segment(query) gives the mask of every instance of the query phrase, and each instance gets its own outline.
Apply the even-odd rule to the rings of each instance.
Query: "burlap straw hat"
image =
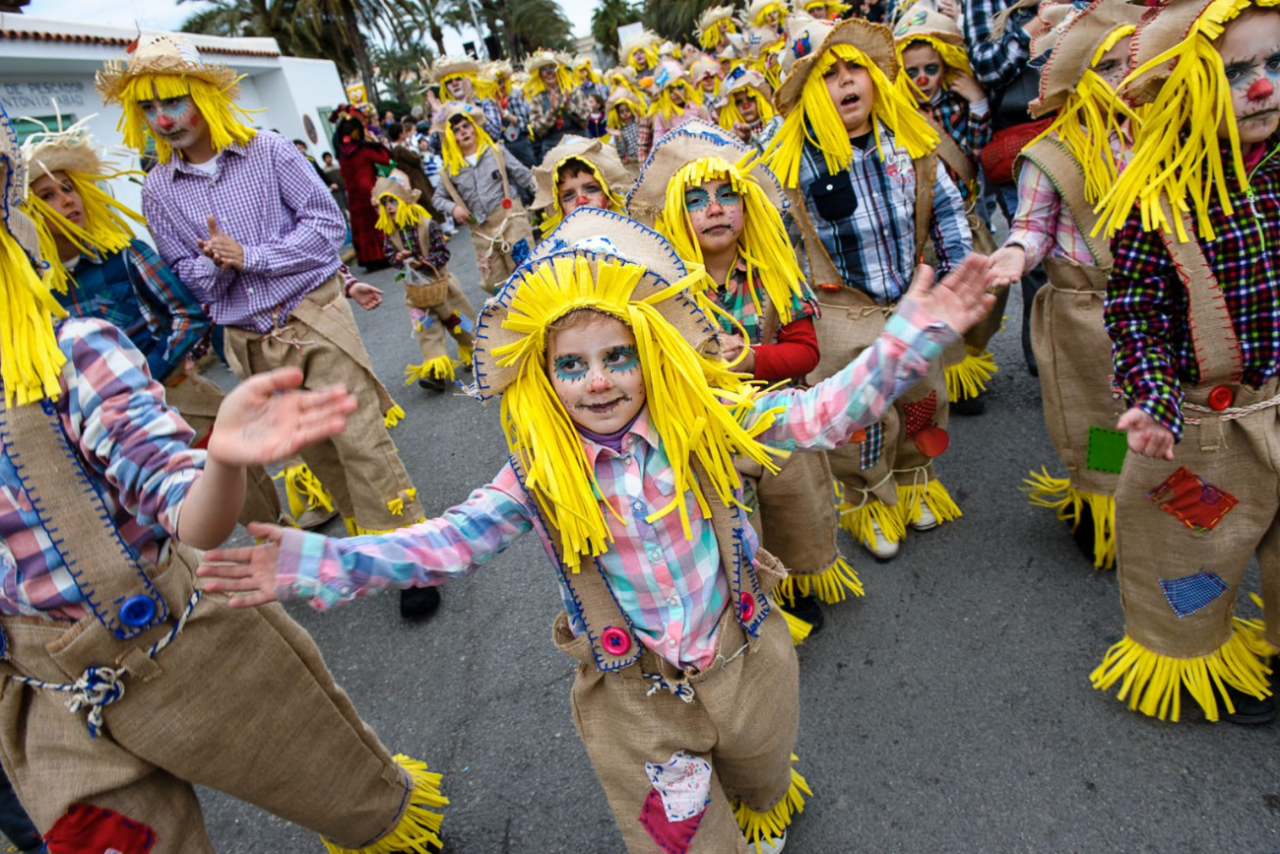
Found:
[[[111,59],[96,74],[96,87],[106,104],[119,102],[123,91],[130,79],[143,74],[181,75],[206,81],[218,89],[224,91],[229,99],[234,100],[239,96],[236,71],[223,64],[206,64],[201,58],[198,50],[190,41],[178,34],[162,34],[141,37],[135,50],[126,62]]]
[[[619,85],[610,94],[606,103],[606,113],[611,113],[615,107],[621,104],[628,104],[638,120],[644,114],[646,107],[642,99],[638,98],[635,93]]]
[[[731,20],[733,15],[733,6],[726,5],[709,7],[702,12],[698,19],[696,27],[699,33],[704,31],[710,28],[717,23],[724,20]]]
[[[474,356],[474,382],[466,392],[484,401],[500,394],[517,379],[517,366],[498,366],[493,350],[521,340],[527,334],[504,327],[513,301],[518,297],[525,273],[560,257],[583,257],[594,263],[615,258],[644,266],[647,271],[632,293],[631,301],[639,301],[658,293],[687,275],[687,269],[665,238],[638,222],[620,214],[595,208],[583,208],[573,212],[537,246],[533,254],[508,280],[496,296],[486,303],[478,318]],[[715,338],[716,330],[686,291],[658,303],[654,308],[697,350]]]
[[[878,65],[891,83],[896,79],[899,69],[892,33],[888,27],[857,18],[835,23],[818,20],[807,16],[793,15],[787,19],[787,44],[781,53],[782,82],[775,95],[775,108],[785,116],[799,101],[805,84],[817,59],[828,49],[840,44],[847,44],[864,52],[873,64]]]
[[[29,181],[56,172],[72,172],[91,176],[102,175],[109,171],[115,171],[116,167],[105,164],[100,151],[96,149],[85,123],[89,117],[67,128],[55,131],[47,129],[33,133],[22,144],[22,154],[27,166]]]
[[[537,191],[530,210],[539,210],[553,206],[555,199],[555,174],[566,159],[579,158],[594,166],[613,194],[621,198],[632,182],[631,178],[613,146],[604,146],[600,140],[571,135],[563,138],[561,142],[544,156],[541,164],[533,169]]]
[[[893,36],[896,42],[902,42],[914,37],[934,38],[952,45],[964,47],[963,36],[955,20],[921,3],[917,3],[906,11],[893,30]]]
[[[5,227],[34,262],[39,259],[39,241],[36,226],[28,216],[18,208],[24,197],[27,185],[26,167],[21,148],[19,147],[16,134],[2,105],[0,105],[0,179],[4,188],[2,213]]]
[[[701,80],[708,76],[718,76],[720,71],[720,65],[717,59],[705,55],[700,57],[691,64],[689,68],[689,77],[692,84],[697,87]]]
[[[554,52],[547,50],[538,50],[533,53],[525,60],[524,67],[525,72],[532,76],[536,75],[539,69],[548,65],[559,65],[563,64],[562,57]]]
[[[1037,118],[1060,109],[1069,95],[1075,91],[1085,71],[1090,68],[1093,55],[1108,36],[1121,27],[1138,25],[1144,9],[1122,0],[1096,0],[1089,7],[1063,19],[1049,56],[1041,70],[1039,97],[1028,106],[1030,114]],[[1039,46],[1043,43],[1038,38],[1035,45]]]
[[[734,92],[745,89],[751,89],[758,93],[768,103],[772,96],[772,91],[763,74],[754,70],[749,70],[727,80],[721,91],[721,99],[731,98]]]
[[[656,50],[662,40],[659,35],[649,30],[643,30],[638,34],[627,39],[620,47],[620,58],[625,64],[635,50],[641,48],[652,48]]]
[[[514,73],[512,65],[509,59],[503,59],[487,61],[483,66],[484,73],[495,78],[501,74],[505,75],[509,77]]]
[[[756,19],[760,16],[771,6],[777,6],[779,11],[784,18],[789,9],[788,4],[785,0],[753,0],[753,2],[749,5],[745,16],[745,20],[748,26],[757,26]]]
[[[431,78],[434,83],[442,83],[446,77],[461,74],[475,75],[480,73],[481,69],[479,62],[469,56],[462,55],[438,57],[431,67]]]
[[[1189,36],[1193,26],[1213,5],[1213,0],[1169,0],[1169,2],[1148,8],[1140,19],[1132,50],[1132,67],[1136,69],[1179,44]],[[1123,96],[1138,105],[1151,102],[1172,72],[1175,62],[1151,70],[1129,81],[1122,91]]]
[[[402,202],[410,204],[418,204],[421,194],[419,190],[409,188],[401,182],[389,177],[379,177],[371,192],[371,200],[375,208],[379,203],[380,197],[384,194],[390,194]]]
[[[627,212],[638,221],[652,228],[666,201],[667,187],[679,170],[691,162],[709,157],[716,157],[735,165],[754,150],[723,129],[700,120],[690,120],[664,135],[655,145],[635,185],[627,197]],[[764,191],[771,205],[781,212],[787,209],[786,197],[775,176],[762,162],[756,160],[746,173],[754,178]]]
[[[616,75],[620,75],[626,78],[630,83],[635,84],[637,79],[635,69],[626,65],[612,67],[606,72],[604,76],[606,80],[610,80]]]

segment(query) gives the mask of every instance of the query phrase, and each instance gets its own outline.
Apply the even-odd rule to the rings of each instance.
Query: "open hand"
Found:
[[[963,73],[957,73],[950,85],[950,89],[960,95],[971,104],[983,100],[987,95],[974,77]]]
[[[233,608],[249,608],[277,600],[276,584],[278,552],[284,529],[279,526],[255,522],[248,525],[249,533],[263,542],[257,546],[229,549],[217,549],[206,552],[202,564],[197,570],[197,577],[208,580],[199,584],[202,589],[212,592],[225,592],[231,594],[229,604]]]
[[[1128,446],[1131,451],[1153,458],[1173,461],[1175,438],[1173,432],[1157,422],[1148,414],[1140,408],[1132,407],[1122,415],[1117,424],[1117,429],[1127,433]]]
[[[300,390],[304,376],[299,368],[289,367],[250,377],[226,396],[219,408],[208,445],[208,453],[214,460],[230,466],[243,467],[273,463],[291,457],[301,448],[339,433],[345,428],[347,415],[356,409],[356,399],[340,386],[314,391]]]
[[[989,271],[993,279],[993,285],[997,287],[1010,286],[1022,278],[1025,265],[1026,254],[1024,249],[1016,244],[1008,244],[998,250],[990,256],[988,261]]]
[[[211,215],[207,217],[209,236],[208,240],[196,240],[201,252],[208,257],[220,268],[242,270],[244,266],[244,253],[243,246],[231,236],[221,232],[217,225],[215,217]]]
[[[365,311],[376,309],[382,302],[383,291],[368,283],[356,281],[348,291],[348,296],[356,302]]]
[[[962,334],[988,315],[995,303],[995,297],[988,293],[993,280],[988,270],[988,258],[974,253],[967,256],[964,261],[940,282],[934,284],[934,269],[924,264],[919,265],[906,296],[914,300],[919,307]]]

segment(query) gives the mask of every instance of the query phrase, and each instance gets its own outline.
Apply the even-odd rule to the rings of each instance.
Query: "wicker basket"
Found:
[[[428,309],[436,307],[444,303],[447,297],[449,284],[447,275],[440,273],[434,266],[426,265],[426,271],[409,267],[403,280],[408,301],[415,307],[421,309]]]

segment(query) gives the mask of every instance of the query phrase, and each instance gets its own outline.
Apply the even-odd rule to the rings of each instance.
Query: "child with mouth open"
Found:
[[[798,665],[784,622],[773,615],[768,595],[787,572],[759,543],[745,516],[735,456],[773,471],[790,450],[832,448],[884,415],[894,398],[913,386],[944,347],[990,309],[986,263],[972,258],[937,285],[923,268],[878,338],[857,359],[815,388],[762,391],[717,355],[718,332],[691,291],[705,275],[698,265],[685,266],[667,240],[639,223],[608,211],[586,207],[571,214],[484,309],[475,351],[475,396],[498,397],[511,459],[493,481],[435,519],[390,534],[339,541],[269,526],[253,527],[263,546],[209,552],[201,571],[211,590],[234,591],[236,608],[300,596],[325,610],[381,588],[440,584],[486,565],[524,533],[536,531],[553,565],[565,608],[553,627],[556,644],[579,663],[572,695],[575,724],[602,784],[629,852],[780,850],[786,829],[811,790],[792,766],[798,719]]]

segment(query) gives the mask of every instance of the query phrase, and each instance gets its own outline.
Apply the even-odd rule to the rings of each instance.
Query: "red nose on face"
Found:
[[[919,87],[924,87],[928,82],[928,78],[923,76],[916,78],[916,85]]]
[[[1251,100],[1259,101],[1264,100],[1272,96],[1275,90],[1273,84],[1265,77],[1261,77],[1253,83],[1247,91],[1247,97]]]
[[[157,118],[157,124],[160,129],[167,131],[172,129],[174,125],[173,119],[165,115],[162,115]]]

